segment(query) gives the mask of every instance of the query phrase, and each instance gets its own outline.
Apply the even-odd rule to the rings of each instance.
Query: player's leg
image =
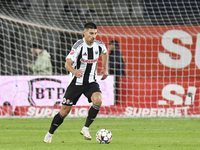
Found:
[[[101,92],[97,92],[93,93],[93,94],[91,98],[92,102],[93,103],[88,112],[88,116],[85,124],[85,128],[86,127],[90,128],[89,127],[95,119],[100,109],[102,102],[102,96]]]
[[[64,118],[68,115],[71,110],[72,106],[62,105],[59,113],[56,114],[53,119],[49,130],[47,134],[45,135],[44,142],[49,143],[51,142],[53,135],[55,131],[63,122]]]
[[[64,95],[62,103],[62,106],[59,113],[55,115],[52,121],[51,126],[48,133],[47,133],[45,137],[44,142],[51,142],[52,137],[55,131],[63,122],[64,118],[68,115],[71,110],[73,104],[76,104],[77,100],[78,100],[82,93],[82,91],[80,91],[79,92],[78,87],[74,86],[76,85],[70,84],[67,89]]]
[[[88,114],[85,124],[86,125],[82,128],[81,133],[82,134],[85,136],[85,139],[90,140],[91,140],[92,137],[90,136],[89,129],[90,126],[95,119],[100,109],[102,101],[102,97],[101,92],[96,92],[92,95],[91,99],[93,103],[93,104],[90,108],[88,112]]]
[[[54,132],[62,123],[64,119],[69,113],[71,110],[72,106],[62,105],[60,111],[57,115],[55,115],[52,121],[51,126],[49,132],[49,133],[54,134]]]
[[[88,99],[88,100],[90,100],[88,101],[93,103],[88,112],[88,114],[85,124],[86,125],[82,128],[81,133],[82,134],[85,136],[85,139],[90,140],[91,140],[91,137],[89,133],[89,128],[92,123],[95,119],[100,109],[102,102],[102,96],[101,92],[99,88],[99,85],[96,83],[92,83],[88,89],[87,92],[84,93]]]

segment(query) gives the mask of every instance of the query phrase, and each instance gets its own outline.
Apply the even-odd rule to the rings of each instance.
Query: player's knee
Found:
[[[65,117],[70,113],[72,106],[70,106],[62,105],[61,110],[60,108],[60,113],[62,117]]]
[[[102,100],[100,99],[97,100],[92,103],[97,106],[101,106],[102,102]]]
[[[94,93],[92,96],[92,100],[93,104],[97,106],[101,106],[102,102],[102,97],[101,93]]]

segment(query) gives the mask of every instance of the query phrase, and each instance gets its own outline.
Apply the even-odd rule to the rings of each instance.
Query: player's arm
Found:
[[[80,69],[77,70],[72,67],[72,64],[73,62],[71,58],[67,58],[65,64],[65,68],[70,72],[76,76],[78,78],[82,77],[83,75],[83,71]]]
[[[102,80],[106,79],[108,75],[108,52],[107,52],[103,54],[102,54],[103,68],[100,73],[104,75],[102,77],[101,80]]]

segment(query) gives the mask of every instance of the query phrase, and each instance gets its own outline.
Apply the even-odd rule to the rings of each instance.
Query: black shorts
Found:
[[[63,98],[62,103],[64,105],[73,106],[71,105],[76,105],[77,102],[81,95],[84,94],[88,99],[89,104],[91,101],[91,97],[93,93],[97,92],[101,92],[100,88],[98,83],[94,82],[93,82],[91,83],[90,83],[86,85],[76,85],[73,83],[70,84],[67,88]]]

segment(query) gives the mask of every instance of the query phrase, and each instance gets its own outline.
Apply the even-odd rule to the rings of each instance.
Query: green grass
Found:
[[[85,118],[66,118],[62,125],[57,129],[52,140],[52,143],[43,143],[43,139],[50,126],[52,118],[0,118],[0,150],[59,150],[63,149],[72,150],[200,150],[200,118],[97,118],[91,126],[90,129],[91,136],[93,137],[91,141],[84,140],[84,136],[80,135],[80,130],[85,122]],[[113,135],[113,139],[110,144],[100,144],[96,141],[95,136],[96,132],[102,128],[109,128]]]

